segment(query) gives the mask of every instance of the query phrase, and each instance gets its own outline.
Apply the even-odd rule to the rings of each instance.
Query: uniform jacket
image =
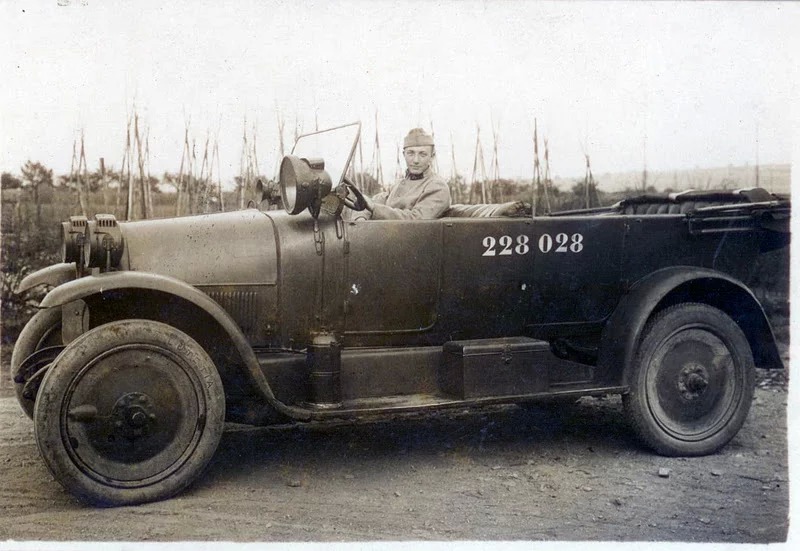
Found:
[[[423,174],[421,179],[413,180],[409,178],[409,173],[389,191],[380,193],[372,198],[375,204],[371,219],[433,219],[441,217],[449,208],[451,203],[450,190],[445,180],[428,168]]]

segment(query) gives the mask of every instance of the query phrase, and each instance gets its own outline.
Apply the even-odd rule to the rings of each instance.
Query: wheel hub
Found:
[[[687,400],[694,400],[702,396],[708,387],[709,383],[709,376],[704,366],[696,363],[691,363],[684,366],[679,374],[678,381],[678,388],[682,397]]]
[[[113,407],[111,417],[113,421],[113,433],[126,439],[131,440],[144,436],[151,432],[158,420],[152,400],[147,394],[136,392],[131,392],[120,397]]]
[[[129,344],[115,347],[99,356],[83,370],[67,397],[68,403],[64,442],[68,444],[76,462],[85,473],[121,484],[137,484],[154,476],[160,477],[183,462],[198,435],[197,420],[203,416],[202,402],[198,401],[197,384],[176,355],[160,347],[137,344]]]

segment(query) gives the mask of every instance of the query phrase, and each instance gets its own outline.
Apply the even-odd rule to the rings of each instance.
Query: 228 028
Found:
[[[482,245],[485,249],[481,256],[494,256],[525,255],[530,251],[530,238],[526,235],[519,235],[514,238],[508,235],[504,235],[498,238],[487,236],[483,238]],[[543,253],[580,253],[584,247],[583,241],[584,237],[581,233],[575,233],[571,235],[564,233],[559,233],[553,236],[544,232],[538,240],[538,248]]]

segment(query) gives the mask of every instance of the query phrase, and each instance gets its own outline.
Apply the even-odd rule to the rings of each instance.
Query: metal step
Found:
[[[311,413],[312,419],[325,419],[341,417],[350,417],[375,414],[398,413],[410,413],[418,411],[456,407],[466,407],[551,399],[555,397],[575,397],[625,392],[628,388],[619,386],[607,387],[586,385],[582,387],[559,392],[546,392],[508,396],[501,396],[485,397],[461,400],[441,394],[414,394],[387,396],[346,400],[335,407],[326,406],[318,407],[311,404],[304,404]]]

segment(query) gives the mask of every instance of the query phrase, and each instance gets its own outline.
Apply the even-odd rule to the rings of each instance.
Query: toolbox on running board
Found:
[[[550,347],[548,342],[525,337],[455,341],[450,341],[444,344],[442,358],[438,381],[442,392],[462,399],[477,398],[488,396],[529,394],[547,391],[549,383],[546,357],[550,357]],[[537,362],[537,358],[546,359],[542,362]]]

